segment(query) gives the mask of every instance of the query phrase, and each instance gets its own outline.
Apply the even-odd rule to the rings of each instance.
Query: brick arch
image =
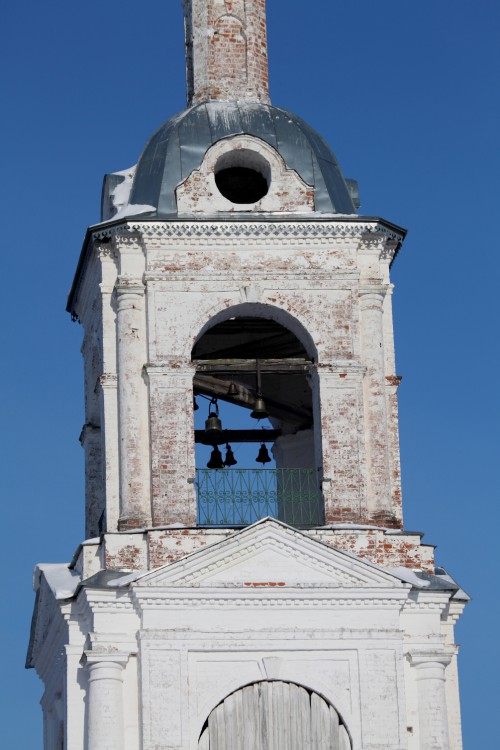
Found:
[[[233,317],[253,317],[271,320],[280,324],[292,333],[304,347],[308,355],[316,363],[318,359],[318,352],[312,336],[304,325],[295,316],[279,307],[267,303],[255,302],[247,302],[229,306],[221,311],[220,306],[201,327],[198,334],[193,337],[192,344],[192,349],[206,332],[218,324],[226,321]]]

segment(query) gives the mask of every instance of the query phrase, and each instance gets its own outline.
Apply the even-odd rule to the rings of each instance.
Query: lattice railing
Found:
[[[275,517],[293,526],[302,527],[318,526],[324,524],[324,507],[317,470],[311,469],[295,468],[243,469],[224,469],[219,470],[197,469],[195,482],[197,495],[197,523],[202,526],[246,526],[268,516]]]

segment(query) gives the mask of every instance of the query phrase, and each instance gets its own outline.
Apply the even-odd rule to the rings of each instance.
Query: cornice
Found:
[[[311,592],[311,587],[282,589],[279,596],[269,591],[243,589],[241,585],[233,588],[193,589],[178,590],[166,589],[155,590],[134,588],[132,596],[137,601],[137,610],[183,608],[199,608],[206,605],[213,609],[234,608],[268,608],[288,610],[292,608],[337,609],[380,609],[401,610],[408,592],[399,590],[390,592],[371,590],[341,592],[337,589],[316,588]]]
[[[417,591],[413,588],[407,601],[404,606],[404,611],[414,613],[420,612],[425,613],[432,611],[442,613],[448,605],[450,599],[455,592],[451,590],[441,591],[429,591],[421,590]]]
[[[433,664],[438,664],[444,667],[448,666],[454,654],[452,649],[439,648],[437,645],[437,648],[428,647],[418,648],[420,647],[411,648],[407,651],[407,655],[413,667],[427,667]]]
[[[67,311],[76,316],[74,306],[83,274],[95,242],[102,243],[113,241],[124,247],[129,236],[129,243],[136,244],[139,236],[143,239],[161,239],[167,244],[178,246],[184,241],[194,244],[198,241],[217,240],[221,243],[232,243],[236,240],[243,239],[250,243],[254,241],[269,245],[274,243],[282,245],[306,243],[311,246],[348,239],[365,241],[372,235],[382,241],[390,261],[394,259],[406,235],[406,230],[378,217],[336,216],[319,215],[308,219],[273,216],[236,221],[226,218],[217,220],[141,221],[132,220],[91,226],[87,230],[67,305]],[[105,252],[100,243],[99,253]]]
[[[406,234],[404,230],[379,220],[366,221],[361,218],[353,221],[334,219],[320,221],[316,220],[302,221],[223,221],[125,222],[112,226],[93,227],[90,231],[94,240],[110,239],[119,236],[121,241],[130,233],[136,242],[138,234],[145,238],[183,240],[201,239],[206,240],[228,239],[232,240],[244,238],[252,239],[277,240],[281,242],[288,239],[310,239],[317,238],[322,240],[354,238],[359,239],[373,236],[374,240],[386,239],[398,243],[402,242]]]
[[[246,639],[252,642],[252,650],[267,650],[269,641],[279,641],[292,637],[294,651],[306,650],[310,652],[324,652],[325,648],[331,648],[329,644],[334,643],[334,649],[339,647],[338,641],[342,642],[342,649],[358,649],[360,644],[366,645],[366,640],[382,642],[403,643],[403,633],[401,629],[388,626],[386,621],[374,624],[369,627],[357,627],[352,625],[308,628],[306,624],[302,627],[280,625],[279,627],[264,625],[246,632]],[[179,642],[190,642],[190,647],[197,651],[199,641],[205,646],[207,629],[149,628],[137,631],[137,638],[141,651],[152,650],[179,650]],[[213,651],[241,652],[241,641],[238,639],[234,641],[226,639],[217,628],[211,632],[211,647]],[[310,634],[314,630],[314,642],[311,641]],[[246,628],[244,622],[241,628]]]

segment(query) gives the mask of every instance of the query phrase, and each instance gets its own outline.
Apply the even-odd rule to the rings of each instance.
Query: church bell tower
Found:
[[[87,230],[68,303],[68,313],[83,326],[85,421],[80,438],[85,454],[85,537],[69,564],[39,564],[34,573],[36,600],[27,664],[36,669],[44,684],[44,750],[386,750],[460,750],[462,746],[454,626],[469,598],[446,572],[435,564],[433,547],[404,527],[400,475],[397,396],[400,379],[395,368],[390,269],[405,240],[405,230],[382,218],[361,216],[357,182],[345,178],[330,147],[302,118],[269,103],[265,0],[183,0],[186,42],[187,108],[164,123],[149,140],[135,166],[104,177],[101,222]]]

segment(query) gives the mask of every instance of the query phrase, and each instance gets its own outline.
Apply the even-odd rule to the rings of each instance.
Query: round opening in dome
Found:
[[[258,202],[268,193],[271,180],[271,171],[268,163],[259,153],[246,149],[237,149],[222,155],[217,162],[214,172],[216,185],[221,194],[229,201],[236,204],[250,204]]]

